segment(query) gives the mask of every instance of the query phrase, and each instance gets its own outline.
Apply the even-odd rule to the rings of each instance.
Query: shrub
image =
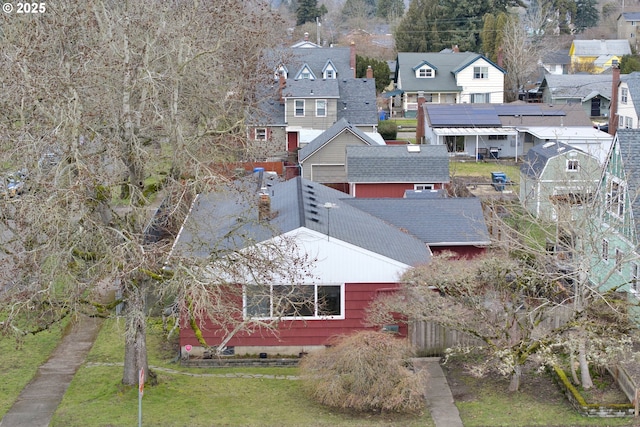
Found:
[[[386,120],[382,120],[384,121],[379,121],[378,126],[378,133],[382,136],[384,140],[395,140],[397,137],[397,126],[394,121]]]
[[[424,376],[423,372],[413,373],[410,357],[412,353],[406,341],[398,339],[388,333],[368,331],[362,331],[350,336],[341,338],[336,344],[322,351],[309,354],[301,360],[300,369],[304,387],[313,399],[324,405],[336,408],[354,410],[362,412],[391,412],[418,413],[424,409]]]

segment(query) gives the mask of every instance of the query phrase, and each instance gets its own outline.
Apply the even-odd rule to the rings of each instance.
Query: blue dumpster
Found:
[[[492,183],[496,191],[502,191],[505,189],[505,185],[507,181],[506,173],[502,172],[491,172]]]

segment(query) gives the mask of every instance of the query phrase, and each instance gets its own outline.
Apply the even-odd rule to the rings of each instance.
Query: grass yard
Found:
[[[158,376],[159,385],[145,388],[142,401],[143,425],[155,426],[303,426],[434,426],[429,412],[417,417],[371,415],[367,416],[345,414],[324,408],[305,398],[298,381],[285,376],[297,376],[297,368],[244,368],[240,369],[198,368],[185,368],[173,362],[176,355],[174,346],[163,340],[159,324],[152,324],[148,335],[149,362]],[[138,387],[124,387],[120,384],[124,349],[122,335],[123,321],[109,320],[105,324],[84,366],[78,371],[54,417],[51,426],[137,426],[138,414]]]
[[[66,327],[67,321],[59,327],[34,335],[27,335],[23,337],[21,342],[17,344],[13,337],[3,336],[0,340],[0,377],[3,381],[0,381],[0,420],[11,407],[24,387],[35,375],[39,366],[46,361],[61,339],[63,332],[62,328]]]
[[[491,178],[491,172],[504,172],[509,180],[510,180],[517,184],[519,183],[519,176],[520,172],[519,165],[514,165],[512,161],[507,161],[487,162],[481,161],[467,160],[465,161],[450,161],[450,173],[452,177],[479,177],[490,180]]]

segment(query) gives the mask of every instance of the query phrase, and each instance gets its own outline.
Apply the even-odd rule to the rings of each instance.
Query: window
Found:
[[[471,103],[489,103],[490,101],[490,94],[488,93],[473,93],[475,94],[471,94]]]
[[[622,270],[623,253],[622,252],[619,248],[616,248],[615,251],[615,267],[618,272],[621,272]]]
[[[419,190],[417,191],[426,190],[433,190],[434,185],[432,184],[414,184],[414,190]]]
[[[622,89],[621,87],[621,93],[620,102],[624,104],[627,104],[628,98],[628,89],[623,87]]]
[[[297,117],[304,117],[305,113],[305,100],[299,99],[297,99],[293,102],[295,102],[295,109],[294,116]]]
[[[637,293],[639,291],[640,277],[640,268],[638,264],[636,263],[632,263],[631,266],[631,280],[630,284],[631,288],[632,291]]]
[[[325,78],[328,79],[335,79],[335,75],[334,70],[330,69],[327,69],[325,72]]]
[[[633,128],[633,121],[632,117],[624,117],[624,128],[629,129]]]
[[[327,117],[326,101],[327,100],[316,100],[316,116],[319,117]]]
[[[267,129],[265,128],[256,128],[255,131],[255,140],[267,141]]]
[[[566,165],[567,171],[572,172],[577,172],[579,169],[579,160],[575,159],[568,159],[566,163]]]
[[[488,140],[507,140],[508,136],[506,135],[489,135],[488,138]]]
[[[280,317],[291,318],[323,318],[344,317],[343,302],[343,286],[337,285],[249,285],[244,288],[245,300],[245,316],[260,318]]]
[[[602,258],[604,261],[608,261],[609,246],[609,242],[605,239],[603,239],[602,242]]]
[[[620,217],[624,216],[625,206],[625,189],[624,185],[616,181],[612,181],[609,187],[609,190],[606,196],[608,211]]]
[[[418,70],[418,74],[417,77],[420,78],[430,78],[434,77],[433,69],[429,68],[421,68]]]
[[[474,79],[487,79],[488,77],[488,67],[484,67],[478,66],[474,68]]]

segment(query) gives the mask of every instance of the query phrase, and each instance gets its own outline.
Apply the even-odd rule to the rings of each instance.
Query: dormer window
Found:
[[[326,70],[324,78],[327,79],[335,79],[335,74],[334,70]]]
[[[297,80],[306,79],[311,80],[315,80],[316,78],[310,67],[306,64],[305,64],[298,73],[295,78]]]
[[[275,80],[279,80],[280,76],[283,76],[285,80],[286,78],[287,80],[288,76],[287,70],[284,66],[280,66],[275,70],[274,77]]]
[[[431,78],[435,77],[435,70],[425,65],[420,68],[416,70],[416,77],[419,78]]]

